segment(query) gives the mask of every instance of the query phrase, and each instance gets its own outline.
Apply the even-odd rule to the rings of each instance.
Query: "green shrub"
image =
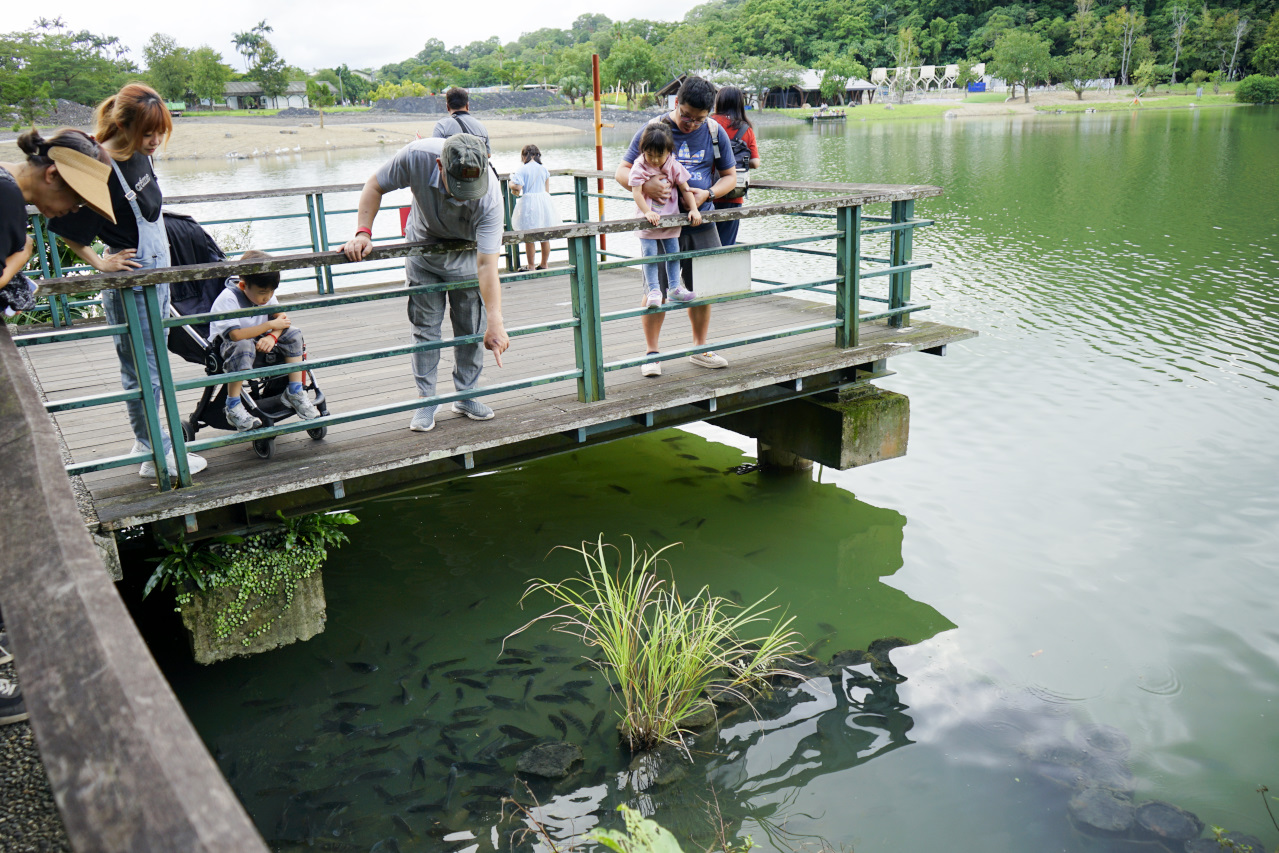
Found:
[[[1261,75],[1250,75],[1240,82],[1235,91],[1235,99],[1241,102],[1258,104],[1265,103],[1279,103],[1279,77],[1269,77]]]

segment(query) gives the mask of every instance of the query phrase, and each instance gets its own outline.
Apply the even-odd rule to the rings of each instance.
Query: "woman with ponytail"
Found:
[[[171,266],[168,240],[162,214],[163,197],[150,160],[172,130],[172,119],[161,96],[142,83],[130,83],[100,104],[96,112],[96,139],[110,156],[111,177],[108,183],[113,220],[88,209],[51,220],[50,227],[85,262],[100,272],[161,268]],[[124,298],[133,298],[144,326],[149,322],[142,288],[102,291],[103,305],[109,323],[125,324]],[[133,454],[151,450],[141,399],[125,402],[135,440]],[[114,337],[124,390],[138,389],[139,384],[127,337]],[[157,355],[148,338],[145,348],[155,406],[159,409],[161,402]],[[168,284],[155,285],[163,317],[169,313],[170,289]],[[170,438],[167,433],[162,436],[170,474],[177,474]],[[207,464],[199,455],[187,454],[191,473],[203,470]],[[154,463],[144,462],[139,474],[146,479],[156,475]],[[90,246],[99,238],[106,244],[106,251],[100,256]]]
[[[7,316],[33,308],[35,287],[22,271],[32,254],[33,242],[27,231],[27,205],[32,205],[47,218],[70,214],[86,204],[109,218],[112,214],[106,183],[110,170],[107,156],[93,140],[81,131],[63,128],[46,140],[34,129],[21,135],[18,140],[19,149],[27,156],[22,162],[0,163],[0,256],[3,260],[3,270],[0,274],[0,312]]]

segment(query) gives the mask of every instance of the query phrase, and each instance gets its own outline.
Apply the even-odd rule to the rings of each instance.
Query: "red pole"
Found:
[[[598,54],[593,54],[592,61],[593,105],[594,113],[595,145],[597,170],[603,171],[602,134],[601,94],[600,75],[600,63]],[[601,196],[598,200],[598,215],[599,221],[604,221],[604,200]],[[597,192],[602,196],[604,192],[604,181],[601,177],[597,182]],[[600,250],[606,249],[606,235],[600,234]]]

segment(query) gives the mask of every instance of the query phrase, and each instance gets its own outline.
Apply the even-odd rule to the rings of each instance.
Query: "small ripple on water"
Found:
[[[1149,665],[1141,667],[1138,671],[1136,685],[1139,689],[1147,693],[1163,696],[1175,696],[1182,692],[1183,687],[1180,677],[1174,668],[1165,664],[1157,666]]]

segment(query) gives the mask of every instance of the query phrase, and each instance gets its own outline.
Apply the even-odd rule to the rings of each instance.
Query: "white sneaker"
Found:
[[[204,458],[194,453],[188,453],[186,457],[189,470],[192,475],[204,470],[208,464]],[[139,476],[143,478],[153,478],[157,476],[154,461],[149,459],[140,466]],[[172,450],[166,455],[166,466],[170,477],[176,477],[177,473],[175,457]],[[150,452],[136,440],[131,450],[132,454]]]
[[[728,366],[728,362],[722,357],[712,352],[708,351],[703,353],[694,354],[690,356],[690,361],[694,364],[704,368],[715,369],[724,368]]]
[[[641,367],[641,375],[645,377],[656,377],[661,375],[661,362],[652,362],[644,363]]]
[[[645,308],[659,308],[662,304],[662,294],[659,288],[654,288],[647,291],[645,299]]]
[[[320,414],[307,395],[305,390],[296,394],[287,390],[281,397],[282,403],[294,411],[303,421],[317,418]]]
[[[243,403],[232,407],[226,407],[225,412],[226,418],[230,425],[238,431],[246,431],[258,428],[262,426],[261,420],[249,412]]]
[[[417,432],[428,432],[434,429],[435,425],[435,415],[438,405],[433,405],[420,408],[416,410],[410,424],[410,430]]]

